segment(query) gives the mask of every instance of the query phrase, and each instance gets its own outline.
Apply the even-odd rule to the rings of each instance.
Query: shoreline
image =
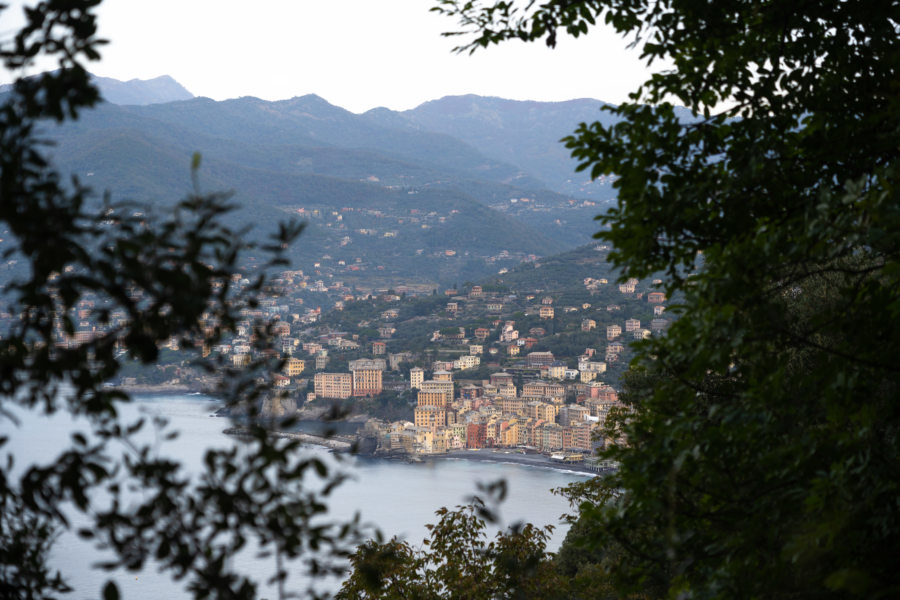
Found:
[[[353,444],[341,436],[328,437],[302,432],[292,432],[272,431],[270,435],[295,439],[305,443],[326,448],[334,452],[348,453],[357,458],[369,460],[410,462],[412,464],[423,464],[440,460],[464,460],[476,462],[488,462],[546,469],[588,476],[596,476],[604,472],[593,469],[582,464],[571,464],[555,462],[543,454],[526,454],[498,449],[461,450],[438,454],[428,454],[418,455],[414,458],[407,455],[395,456],[384,454],[366,454],[349,452]],[[222,431],[227,435],[239,437],[248,433],[241,427],[231,427]]]
[[[602,471],[579,464],[559,463],[542,454],[526,454],[512,449],[484,448],[475,450],[456,450],[444,453],[417,455],[411,462],[427,463],[436,460],[465,460],[479,462],[503,463],[579,474],[587,476],[601,475]],[[327,448],[335,452],[347,452],[353,444],[341,436],[327,437],[306,432],[292,431],[272,431],[272,435],[297,439],[305,443]],[[121,388],[135,395],[158,394],[201,394],[205,393],[185,385],[135,385]],[[395,461],[400,458],[381,454],[355,454],[358,458]],[[239,437],[244,433],[240,427],[229,427],[222,431],[227,435]]]
[[[582,464],[572,464],[555,462],[543,454],[525,454],[511,450],[490,449],[486,449],[453,451],[441,454],[422,455],[423,461],[432,460],[446,460],[450,459],[513,464],[517,465],[571,472],[592,476],[600,475],[601,471],[594,470]]]
[[[129,394],[138,395],[161,394],[205,394],[204,390],[195,386],[184,384],[134,384],[132,385],[122,385],[110,386],[113,388]]]

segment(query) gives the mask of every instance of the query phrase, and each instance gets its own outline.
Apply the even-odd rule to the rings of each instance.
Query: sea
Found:
[[[359,513],[362,521],[381,531],[385,540],[396,535],[419,547],[428,534],[427,524],[436,522],[437,509],[462,505],[479,492],[478,485],[504,479],[509,494],[499,506],[500,528],[522,521],[541,526],[554,525],[547,549],[557,550],[567,531],[559,516],[572,510],[565,499],[551,491],[590,476],[583,473],[508,463],[453,459],[441,459],[415,463],[345,456],[337,462],[326,448],[312,446],[305,450],[350,476],[328,498],[329,518],[348,519]],[[222,432],[232,424],[227,419],[213,416],[220,404],[213,398],[199,394],[137,395],[119,411],[124,421],[158,417],[168,420],[168,429],[180,432],[172,441],[148,428],[145,439],[162,455],[176,457],[192,472],[199,472],[203,454],[208,448],[227,447],[240,442]],[[190,598],[184,582],[176,582],[152,565],[137,573],[122,571],[105,572],[93,567],[108,556],[70,531],[62,532],[52,551],[52,565],[58,568],[75,591],[62,597],[81,600],[101,598],[103,584],[113,578],[125,598]],[[15,473],[30,465],[54,460],[75,431],[86,431],[85,423],[61,413],[50,416],[16,411],[17,427],[6,419],[0,420],[0,434],[11,438],[0,452],[3,461],[8,453],[15,457]],[[234,558],[236,566],[263,582],[274,573],[274,561],[257,558],[252,552],[243,552]],[[300,564],[290,568],[289,589],[304,590],[309,582]],[[339,586],[339,579],[323,579],[314,583],[319,590],[334,592]],[[88,524],[85,517],[71,510],[73,529]],[[259,597],[275,597],[274,589],[262,589]]]

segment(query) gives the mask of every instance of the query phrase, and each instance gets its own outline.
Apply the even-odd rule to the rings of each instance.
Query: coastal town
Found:
[[[353,290],[336,281],[327,286],[300,271],[284,271],[276,277],[257,307],[244,310],[233,337],[187,349],[174,340],[160,348],[160,363],[151,367],[128,363],[114,384],[133,390],[212,391],[219,377],[196,366],[197,355],[231,370],[262,368],[276,391],[256,408],[263,416],[316,418],[337,405],[358,428],[357,439],[368,454],[411,458],[485,448],[513,449],[525,453],[542,454],[566,464],[596,466],[596,449],[609,442],[603,434],[607,416],[623,407],[619,399],[619,379],[628,364],[632,343],[663,333],[667,325],[666,298],[657,281],[612,281],[605,261],[606,247],[594,244],[579,251],[597,262],[575,259],[587,269],[573,272],[574,285],[547,286],[544,274],[533,280],[510,279],[445,289],[393,286],[389,289]],[[105,307],[86,298],[75,308],[76,330],[57,329],[57,347],[66,348],[90,342],[126,319],[124,314],[112,313],[105,324],[96,318]],[[331,310],[308,307],[309,292],[321,294]],[[267,324],[269,348],[259,349],[260,323]],[[246,278],[234,277],[234,286],[248,285]],[[538,272],[540,264],[524,267]]]

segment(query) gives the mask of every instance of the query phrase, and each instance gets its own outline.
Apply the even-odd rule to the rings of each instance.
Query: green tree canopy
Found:
[[[613,424],[626,443],[608,451],[621,468],[600,484],[623,492],[604,504],[585,502],[582,515],[593,521],[593,544],[621,548],[613,574],[620,592],[661,589],[660,595],[696,598],[775,597],[892,597],[900,593],[894,553],[900,542],[897,357],[900,353],[900,214],[897,189],[900,146],[900,3],[889,1],[614,0],[523,2],[440,1],[434,10],[458,18],[463,51],[511,40],[542,41],[553,47],[559,35],[584,35],[604,23],[635,43],[645,59],[673,65],[651,76],[622,106],[606,108],[615,118],[614,124],[582,123],[565,142],[588,173],[614,175],[618,204],[599,218],[602,229],[596,236],[614,244],[610,257],[625,278],[665,272],[668,297],[682,298],[671,310],[679,316],[667,335],[641,344],[624,397],[630,411]],[[586,68],[601,69],[603,57],[587,57]]]
[[[551,529],[539,529],[527,523],[498,532],[493,540],[487,541],[486,524],[495,521],[495,515],[481,499],[476,497],[468,506],[458,506],[454,511],[444,508],[437,510],[438,522],[428,526],[431,533],[421,549],[395,538],[386,542],[370,541],[360,546],[351,557],[352,570],[337,596],[338,600],[363,600],[377,598],[412,598],[425,599],[458,598],[489,600],[503,598],[565,598],[565,580],[558,576],[545,555],[546,542]]]

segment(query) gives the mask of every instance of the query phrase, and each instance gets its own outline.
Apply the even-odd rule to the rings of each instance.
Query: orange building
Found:
[[[349,367],[352,374],[352,396],[374,396],[382,393],[382,367],[383,361],[378,361],[367,359],[361,359],[350,361]]]
[[[351,374],[347,373],[317,373],[314,378],[314,389],[317,397],[342,399],[350,398],[353,390],[353,380]]]

